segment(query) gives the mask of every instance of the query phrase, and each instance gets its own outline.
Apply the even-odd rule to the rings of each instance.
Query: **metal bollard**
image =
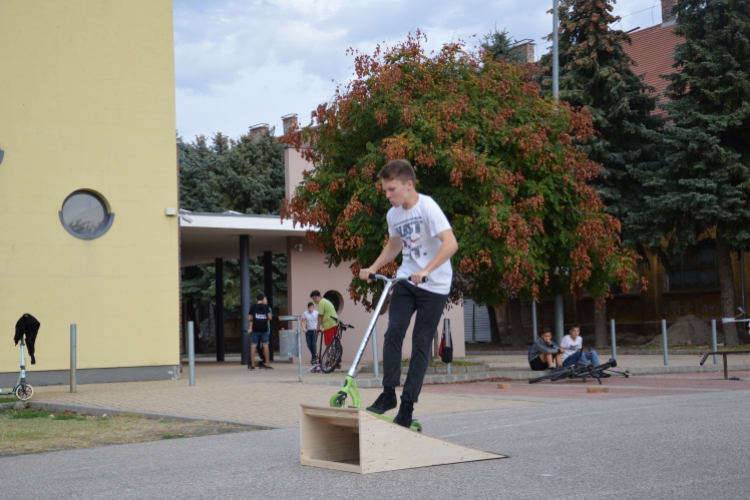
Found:
[[[532,299],[532,319],[533,339],[535,343],[538,337],[537,316],[536,301]]]
[[[374,376],[376,379],[380,379],[379,368],[378,350],[377,337],[377,333],[376,326],[373,326],[372,337],[372,343]]]
[[[668,367],[668,353],[667,330],[666,321],[664,318],[662,321],[662,339],[664,359],[664,365]]]
[[[297,353],[298,361],[298,372],[299,382],[302,382],[302,348],[301,333],[302,335],[301,328],[301,323],[300,319],[297,319],[296,326]]]
[[[616,336],[615,321],[613,318],[611,321],[611,337],[612,355],[612,359],[616,359]]]
[[[71,324],[70,327],[70,393],[77,393],[76,369],[77,363],[77,324]]]
[[[712,336],[712,349],[714,352],[718,350],[717,345],[717,335],[716,320],[711,320]],[[713,357],[713,362],[714,364],[718,364],[718,355],[714,354]]]
[[[190,321],[188,324],[188,345],[189,367],[189,383],[190,387],[195,386],[195,367],[194,344],[194,322]]]
[[[452,346],[452,340],[450,328],[450,318],[444,318],[444,324],[443,322],[444,331],[444,335],[446,340],[445,342],[445,346],[451,348]],[[446,372],[449,376],[452,373],[451,366],[452,363],[446,363]]]

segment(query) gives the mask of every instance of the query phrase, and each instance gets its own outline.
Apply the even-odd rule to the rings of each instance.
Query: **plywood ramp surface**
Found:
[[[362,409],[319,407],[302,405],[301,432],[301,464],[352,472],[366,473],[381,472],[437,465],[504,458],[505,456],[460,445],[419,433],[384,420]]]

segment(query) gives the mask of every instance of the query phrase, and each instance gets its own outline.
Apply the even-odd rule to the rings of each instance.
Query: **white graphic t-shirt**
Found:
[[[306,330],[317,330],[318,316],[319,314],[317,310],[314,310],[313,313],[310,313],[309,310],[305,310],[301,316],[305,319],[306,325]]]
[[[579,334],[575,341],[574,341],[570,335],[565,335],[560,345],[560,346],[564,348],[565,350],[561,357],[562,361],[572,355],[576,352],[582,350],[583,342],[582,338]]]
[[[434,257],[441,245],[437,235],[451,227],[445,215],[435,201],[427,195],[420,194],[417,203],[408,210],[401,207],[393,207],[388,211],[387,218],[390,237],[400,237],[402,244],[402,252],[403,260],[397,274],[397,278],[405,278],[425,268]],[[453,271],[449,259],[431,273],[427,283],[418,285],[424,290],[439,294],[449,294]]]

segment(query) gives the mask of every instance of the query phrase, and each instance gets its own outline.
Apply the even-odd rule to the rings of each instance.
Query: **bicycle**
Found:
[[[596,366],[591,363],[578,362],[571,366],[558,368],[547,373],[539,377],[529,380],[529,384],[532,384],[547,380],[552,382],[569,378],[582,378],[584,383],[587,382],[587,378],[595,378],[601,386],[601,379],[605,373],[617,374],[629,379],[630,374],[627,370],[623,372],[614,369],[617,365],[616,359],[611,359],[606,363]]]
[[[341,368],[341,361],[343,353],[343,348],[341,342],[343,332],[350,328],[355,328],[351,325],[348,325],[337,321],[337,329],[330,345],[327,346],[321,357],[320,362],[321,369],[323,373],[331,373],[337,368]]]

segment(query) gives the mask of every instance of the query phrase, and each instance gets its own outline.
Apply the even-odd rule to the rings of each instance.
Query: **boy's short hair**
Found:
[[[569,330],[576,329],[580,330],[580,325],[578,324],[574,324],[570,326]]]
[[[405,183],[410,180],[416,184],[416,175],[412,166],[406,159],[398,159],[387,163],[380,171],[378,175],[379,178],[385,180],[390,180],[397,179]]]
[[[314,303],[313,302],[309,302],[307,306],[308,307],[314,306]]]
[[[316,297],[320,297],[321,295],[320,291],[316,290],[313,290],[310,294],[310,296],[311,298]]]
[[[258,292],[256,295],[256,299],[257,301],[261,301],[265,298],[265,294],[261,292]]]
[[[542,332],[542,334],[549,333],[550,333],[551,335],[552,331],[550,327],[543,327]]]

